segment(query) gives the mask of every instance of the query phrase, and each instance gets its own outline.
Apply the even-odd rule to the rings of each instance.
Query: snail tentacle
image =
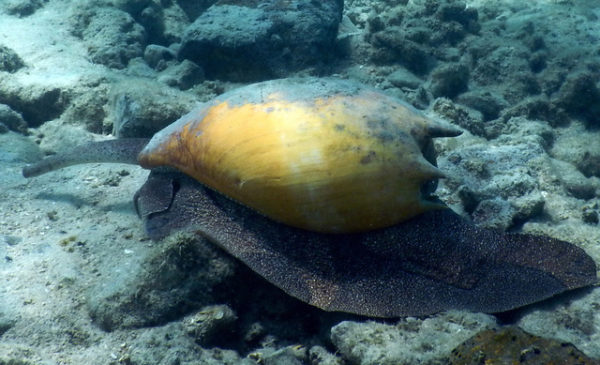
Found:
[[[77,146],[70,150],[59,154],[50,156],[36,163],[24,167],[22,171],[24,177],[28,178],[44,174],[51,171],[74,165],[88,163],[115,163],[138,164],[137,157],[139,153],[143,148],[148,143],[149,139],[143,138],[127,138],[88,143],[83,145]]]

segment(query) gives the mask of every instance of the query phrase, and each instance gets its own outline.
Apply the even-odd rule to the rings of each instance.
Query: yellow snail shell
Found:
[[[446,124],[432,120],[402,101],[355,82],[331,79],[283,79],[250,85],[228,92],[196,109],[156,134],[138,156],[139,164],[146,168],[168,166],[176,168],[226,196],[275,220],[298,228],[325,233],[345,233],[366,231],[390,226],[432,209],[440,209],[443,205],[426,199],[421,189],[427,182],[445,175],[425,158],[422,151],[430,145],[432,137],[456,136],[461,132]]]

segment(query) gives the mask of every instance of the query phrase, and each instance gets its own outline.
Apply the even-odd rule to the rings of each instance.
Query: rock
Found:
[[[455,124],[467,130],[471,133],[478,136],[484,136],[485,132],[483,118],[481,114],[453,102],[446,98],[439,98],[434,101],[432,108],[433,111],[447,120],[451,121]]]
[[[108,101],[108,85],[103,84],[92,88],[75,98],[70,104],[61,117],[67,124],[80,125],[90,132],[97,133],[107,132],[104,126],[105,118],[107,117],[106,108]]]
[[[15,111],[21,114],[23,118],[29,127],[36,127],[45,122],[56,118],[60,116],[68,104],[70,95],[69,90],[54,86],[48,85],[35,84],[25,85],[9,77],[0,79],[0,104],[5,104]]]
[[[599,78],[590,72],[583,72],[569,76],[560,89],[557,98],[557,103],[567,111],[575,115],[581,116],[591,124],[600,126],[600,91],[596,84]]]
[[[82,125],[76,124],[72,124],[60,118],[46,122],[35,130],[36,142],[39,146],[45,155],[49,155],[64,152],[68,150],[72,147],[74,142],[81,144],[101,140],[107,137],[95,134],[86,130]]]
[[[191,110],[196,103],[195,97],[169,88],[160,83],[138,79],[130,79],[114,85],[109,97],[110,103],[110,113],[114,122],[113,129],[113,134],[119,137],[149,137]]]
[[[550,149],[554,144],[556,137],[556,131],[546,123],[536,120],[529,120],[523,117],[513,117],[503,123],[501,134],[495,137],[504,140],[511,144],[510,140],[530,141],[538,144],[546,150]]]
[[[411,317],[400,320],[397,324],[393,325],[374,322],[355,322],[343,321],[331,329],[331,340],[339,353],[352,364],[376,364],[381,365],[404,364],[430,364],[441,363],[444,358],[450,355],[451,350],[479,331],[495,327],[494,317],[488,315],[477,313],[456,312],[452,311],[425,319],[418,319]]]
[[[231,308],[226,305],[212,305],[204,307],[197,312],[184,319],[184,325],[186,333],[194,338],[195,342],[204,347],[222,347],[228,345],[233,339],[236,326],[237,316]]]
[[[530,54],[527,48],[523,45],[516,42],[511,42],[508,46],[504,40],[486,37],[472,39],[469,45],[469,53],[473,58],[477,60],[475,65],[470,71],[470,75],[474,85],[481,86],[504,85],[511,85],[511,88],[506,90],[503,94],[503,98],[510,104],[515,104],[522,101],[526,97],[531,96],[530,90],[532,86],[526,86],[528,82],[533,81],[529,77],[535,79],[535,75],[531,72],[528,60]]]
[[[493,93],[484,89],[477,89],[463,93],[457,97],[457,102],[465,105],[482,113],[484,121],[492,120],[498,118],[500,113],[507,105],[505,101]]]
[[[16,321],[15,319],[6,317],[1,311],[0,313],[0,336],[1,336],[7,331],[14,326],[14,325]],[[6,255],[2,255],[5,257],[6,259]],[[0,364],[2,363],[0,359]]]
[[[324,347],[320,346],[314,346],[309,349],[308,357],[309,357],[310,364],[319,365],[344,365],[343,360],[339,357],[327,351]]]
[[[145,29],[135,21],[133,17],[126,12],[116,8],[106,7],[96,7],[92,5],[78,5],[73,5],[73,14],[71,14],[72,32],[83,39],[88,49],[92,61],[113,68],[122,69],[126,67],[128,62],[133,58],[142,56],[146,40]]]
[[[396,87],[400,88],[417,89],[424,81],[406,69],[404,68],[399,68],[388,76],[389,82]]]
[[[3,104],[0,104],[0,120],[5,127],[10,130],[23,134],[27,134],[27,124],[21,115],[13,110],[7,105]]]
[[[434,97],[444,97],[453,98],[458,95],[467,90],[469,78],[469,70],[467,66],[460,64],[445,64],[432,71],[431,78],[431,91]]]
[[[496,230],[505,231],[513,225],[513,219],[514,213],[509,202],[500,198],[494,198],[492,199],[484,199],[479,202],[472,214],[473,221],[476,225]]]
[[[589,200],[594,198],[596,195],[596,190],[600,188],[600,182],[594,183],[594,178],[587,178],[577,168],[577,167],[567,162],[555,159],[553,163],[557,172],[557,176],[561,184],[565,189],[568,196],[571,196],[577,199]]]
[[[264,348],[249,354],[249,357],[259,364],[272,365],[300,365],[305,364],[308,358],[307,348],[300,346],[288,346],[280,349]]]
[[[184,60],[180,63],[172,66],[163,71],[159,77],[158,80],[172,87],[175,87],[181,90],[186,90],[204,81],[204,73],[203,69],[193,62],[188,60]]]
[[[548,305],[530,309],[524,312],[514,324],[535,336],[539,336],[557,341],[568,350],[578,353],[569,343],[575,346],[587,356],[600,360],[600,348],[598,344],[600,333],[600,314],[597,309],[600,302],[600,288],[594,286],[581,295],[572,295],[567,300],[548,303]],[[564,358],[565,353],[558,352],[554,355],[558,359]],[[578,362],[565,361],[561,363],[569,364]],[[558,350],[554,345],[550,348]],[[598,360],[593,363],[598,365]],[[598,229],[594,226],[592,230]]]
[[[547,60],[548,56],[546,52],[540,51],[541,52],[536,52],[532,54],[529,58],[529,65],[532,72],[537,73],[538,73],[544,70],[547,66]]]
[[[23,60],[11,49],[5,46],[0,45],[0,71],[4,71],[6,72],[13,73],[25,66]]]
[[[455,2],[446,3],[440,5],[435,14],[435,16],[442,21],[447,22],[453,21],[459,23],[467,30],[472,33],[475,33],[479,31],[478,16],[478,10],[474,7],[467,7],[465,3],[461,1],[457,1]]]
[[[419,75],[426,75],[440,60],[443,64],[447,61],[460,62],[463,46],[458,46],[469,34],[476,34],[479,30],[478,13],[475,7],[467,8],[464,2],[445,1],[411,2],[407,4],[403,1],[386,2],[390,10],[376,10],[377,15],[369,18],[369,33],[367,38],[374,47],[371,59],[380,64],[394,64],[399,63],[411,71]],[[457,47],[447,47],[449,45]]]
[[[29,139],[19,134],[12,132],[7,132],[9,133],[0,134],[0,162],[7,162],[32,163],[42,159],[42,153],[39,147]]]
[[[189,18],[183,9],[179,6],[177,2],[172,1],[169,6],[162,7],[161,18],[161,28],[162,33],[156,40],[160,40],[162,44],[179,44],[186,28],[191,24],[190,19],[196,19],[194,18]],[[154,43],[156,37],[151,34],[150,41]]]
[[[182,9],[190,20],[193,21],[208,8],[217,2],[217,0],[175,0],[174,2]]]
[[[580,125],[572,125],[571,128],[560,134],[555,143],[551,151],[554,157],[571,163],[586,177],[600,177],[600,143],[597,142],[600,140],[600,132],[597,130],[588,130]]]
[[[411,40],[406,38],[403,30],[399,27],[388,27],[380,32],[373,34],[373,44],[378,48],[372,56],[373,61],[380,64],[398,62],[411,71],[419,75],[425,74],[431,67],[433,60],[427,47]]]
[[[111,1],[115,7],[124,11],[132,15],[133,16],[137,16],[145,8],[151,4],[153,0],[111,0]]]
[[[586,223],[592,225],[597,225],[600,221],[600,219],[598,211],[599,207],[597,203],[596,204],[583,207],[582,216],[582,220]]]
[[[594,150],[589,150],[584,153],[582,160],[577,163],[578,168],[586,177],[595,176],[600,177],[600,153],[598,153],[598,148],[594,148]]]
[[[180,322],[172,322],[165,325],[148,328],[136,332],[137,336],[131,336],[120,348],[118,361],[113,363],[137,365],[148,364],[173,365],[185,364],[190,365],[194,364],[211,365],[257,365],[251,359],[241,358],[237,351],[218,348],[205,349],[197,345],[190,336],[188,336]]]
[[[262,80],[270,78],[287,76],[289,72],[326,62],[336,41],[338,24],[341,20],[342,2],[338,0],[329,0],[318,2],[305,2],[297,0],[283,3],[277,0],[261,1],[232,1],[220,0],[203,13],[187,28],[183,37],[179,57],[193,61],[203,68],[209,79],[224,79],[236,81]]]
[[[473,217],[479,225],[490,228],[505,230],[541,214],[544,206],[537,175],[540,166],[548,163],[547,156],[537,140],[513,142],[512,146],[503,139],[498,139],[498,145],[478,144],[463,148],[438,159],[439,166],[445,171],[453,171],[453,177],[447,181],[441,181],[440,185],[458,194],[456,198],[463,202],[464,209],[468,212],[473,212]]]
[[[538,120],[547,122],[550,126],[554,127],[564,125],[568,122],[569,119],[566,113],[554,103],[549,101],[545,96],[534,96],[532,97],[528,97],[503,111],[501,117],[504,121],[508,121],[510,118],[522,116],[530,120]]]
[[[44,0],[5,0],[4,8],[8,14],[12,15],[16,15],[20,17],[24,17],[28,16],[32,14],[39,9],[44,6]]]
[[[127,269],[133,272],[111,274],[111,285],[95,287],[90,290],[88,305],[91,318],[104,330],[113,330],[119,328],[133,328],[161,324],[212,303],[216,302],[213,287],[227,281],[233,274],[235,265],[231,259],[225,256],[206,240],[184,234],[177,234],[156,245],[140,262],[139,267],[131,266]],[[207,339],[211,339],[212,331],[219,329],[219,320],[205,327]],[[228,319],[220,324],[233,320],[234,315],[230,313],[224,316]]]
[[[558,364],[573,364],[590,365],[597,364],[597,361],[586,356],[571,344],[535,336],[525,332],[514,326],[499,329],[484,330],[454,349],[449,359],[450,363],[456,365],[484,364],[528,364],[532,365],[553,363]]]
[[[165,22],[166,16],[162,3],[157,1],[151,1],[148,6],[143,9],[139,14],[135,13],[131,14],[134,18],[144,29],[146,33],[146,39],[148,43],[161,44],[169,44],[169,42],[173,40],[167,40],[165,37],[166,26]],[[181,31],[190,22],[186,20],[188,19],[182,18]]]
[[[167,66],[167,62],[176,59],[176,53],[169,48],[162,46],[154,44],[149,44],[144,51],[144,59],[148,64],[151,67],[159,71],[164,70]]]
[[[155,79],[158,73],[146,63],[143,58],[139,57],[130,59],[127,66],[128,67],[124,70],[124,74],[133,79],[137,78],[146,79]]]

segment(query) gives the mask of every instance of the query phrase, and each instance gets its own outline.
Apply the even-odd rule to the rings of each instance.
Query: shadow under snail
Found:
[[[323,309],[379,317],[431,314],[449,308],[488,312],[504,311],[547,298],[561,292],[596,283],[596,263],[578,247],[552,238],[491,231],[476,227],[431,196],[442,173],[436,166],[432,138],[457,136],[462,132],[449,124],[432,120],[403,101],[353,81],[325,78],[300,78],[275,80],[249,85],[226,93],[202,105],[155,134],[152,139],[120,139],[84,145],[24,168],[23,173],[27,178],[74,164],[93,162],[120,162],[137,164],[151,170],[148,180],[136,194],[133,202],[151,238],[161,238],[176,230],[187,229],[203,235],[290,295]]]

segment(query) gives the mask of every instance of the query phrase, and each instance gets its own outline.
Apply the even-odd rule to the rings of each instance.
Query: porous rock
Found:
[[[83,39],[88,49],[92,61],[113,68],[121,69],[126,67],[130,59],[142,56],[146,40],[146,34],[144,28],[134,20],[132,16],[126,12],[116,8],[77,4],[73,6],[73,11],[70,18],[73,33]]]
[[[402,319],[395,325],[372,322],[342,322],[331,329],[331,339],[338,352],[352,364],[378,364],[382,365],[403,364],[433,364],[440,363],[459,344],[483,329],[493,328],[495,324],[493,317],[483,314],[452,311],[425,319],[418,319],[411,317]]]
[[[147,62],[149,66],[160,71],[167,67],[166,63],[176,58],[176,53],[169,48],[160,45],[154,44],[149,44],[144,51],[144,60]]]
[[[186,334],[181,322],[172,322],[165,325],[147,328],[142,331],[138,331],[136,336],[132,336],[122,345],[120,349],[118,362],[122,364],[159,364],[164,365],[187,364],[220,365],[255,365],[256,363],[249,359],[241,357],[236,351],[219,348],[213,348],[209,349],[198,346],[191,337]]]
[[[534,335],[556,340],[562,343],[571,343],[586,355],[596,359],[596,365],[600,358],[600,348],[597,343],[600,339],[600,315],[598,308],[600,301],[600,288],[596,287],[582,292],[570,295],[568,300],[557,303],[548,303],[548,305],[530,309],[524,313],[516,323],[520,328]]]
[[[7,105],[3,104],[0,104],[0,119],[1,123],[9,129],[23,134],[27,134],[27,124],[21,115],[13,110]]]
[[[432,108],[434,112],[447,120],[451,120],[455,124],[467,130],[471,133],[478,136],[484,136],[485,132],[483,118],[481,114],[474,111],[459,104],[455,103],[451,100],[446,98],[439,98],[434,101]]]
[[[143,261],[137,270],[126,277],[119,279],[117,274],[111,281],[111,285],[92,288],[89,294],[88,306],[91,317],[102,329],[109,330],[163,324],[170,320],[184,315],[203,306],[216,302],[213,287],[228,280],[234,273],[234,262],[215,249],[213,245],[204,239],[184,234],[177,234],[167,239],[157,246]]]
[[[456,22],[460,24],[468,31],[475,34],[479,29],[478,18],[478,12],[476,8],[472,7],[467,7],[465,2],[459,1],[447,3],[442,3],[436,11],[435,16],[439,19],[445,22]]]
[[[226,345],[231,341],[237,319],[235,312],[228,305],[212,305],[201,308],[200,310],[184,319],[184,325],[186,333],[193,337],[196,343],[204,347],[212,347],[217,346],[222,347]]]
[[[596,84],[599,81],[600,77],[590,72],[582,72],[570,76],[562,86],[558,94],[557,101],[559,105],[569,112],[575,115],[581,116],[591,124],[600,126],[600,91]]]
[[[392,64],[399,63],[416,74],[423,75],[427,73],[436,65],[437,61],[453,60],[458,61],[459,52],[450,50],[446,45],[457,45],[464,40],[466,36],[477,33],[480,27],[478,20],[478,11],[473,7],[467,8],[465,2],[453,1],[447,1],[409,2],[388,2],[389,11],[380,11],[368,20],[370,33],[368,37],[374,48],[371,58],[376,62],[382,64]]]
[[[502,94],[509,104],[514,104],[521,101],[526,97],[531,95],[532,86],[527,84],[535,79],[527,61],[529,52],[524,45],[515,42],[508,45],[494,43],[502,41],[482,37],[473,39],[469,51],[477,61],[476,65],[472,69],[470,75],[475,84],[479,86],[487,86],[505,84],[510,84],[511,88]]]
[[[467,90],[469,77],[469,70],[467,66],[460,64],[446,64],[434,70],[431,75],[431,91],[434,97],[445,97],[452,98]]]
[[[4,8],[8,14],[15,15],[21,17],[29,16],[39,9],[44,6],[44,0],[5,0]]]
[[[396,87],[400,88],[417,89],[424,81],[406,69],[404,68],[399,68],[388,76],[389,82]]]
[[[12,132],[7,132],[9,133],[0,134],[0,162],[11,162],[30,163],[35,162],[42,158],[42,154],[40,148],[33,142],[29,139],[19,134]]]
[[[196,18],[212,5],[218,1],[216,0],[175,0],[174,2],[183,10],[190,20],[194,21]]]
[[[513,117],[523,117],[530,120],[538,120],[543,121],[554,127],[566,124],[569,119],[565,111],[549,100],[543,96],[532,96],[524,99],[502,111],[501,118],[506,121]]]
[[[308,352],[306,348],[302,346],[289,346],[279,349],[269,347],[260,349],[250,354],[248,356],[259,364],[272,365],[300,365],[305,364],[308,359]]]
[[[343,5],[340,0],[330,0],[318,2],[305,2],[296,0],[287,2],[273,0],[265,1],[244,1],[220,0],[203,13],[187,28],[182,41],[179,57],[190,59],[205,69],[207,77],[240,81],[258,80],[284,76],[290,72],[327,61],[332,55]]]
[[[461,176],[441,183],[447,185],[450,191],[456,192],[458,199],[463,202],[465,211],[473,213],[474,218],[479,225],[496,229],[505,230],[542,213],[544,205],[544,200],[541,194],[539,184],[534,171],[538,170],[538,165],[545,163],[547,158],[543,149],[536,140],[515,144],[498,145],[491,149],[488,144],[470,146],[454,152],[438,160],[439,165],[446,171],[453,171],[453,176]]]
[[[97,87],[93,87],[74,98],[60,118],[69,124],[84,126],[87,131],[95,133],[99,133],[106,132],[104,125],[107,114],[105,109],[108,102],[108,85],[98,85]]]
[[[13,73],[25,66],[23,60],[11,49],[5,46],[0,45],[0,71],[4,71],[8,72]]]
[[[310,363],[316,365],[344,365],[344,362],[342,358],[335,355],[329,352],[323,347],[318,345],[310,348],[308,355]]]
[[[600,207],[598,203],[596,203],[592,205],[592,204],[584,206],[582,210],[582,220],[586,223],[591,225],[595,225],[599,223],[600,221],[600,216],[598,212],[598,211]]]
[[[491,329],[482,331],[453,350],[449,360],[453,364],[457,365],[480,364],[522,364],[526,365],[545,364],[571,364],[590,365],[597,364],[597,361],[586,356],[571,344],[532,335],[521,330],[514,326],[498,329]]]
[[[142,11],[145,8],[151,4],[153,0],[111,0],[112,4],[116,7],[126,12],[127,12],[133,16],[139,15]]]
[[[114,85],[109,97],[110,101],[110,111],[113,121],[113,134],[119,137],[149,137],[191,110],[196,101],[194,97],[167,87],[160,83],[138,79],[130,79]]]
[[[0,86],[0,103],[8,105],[13,110],[21,114],[21,115],[29,127],[36,127],[45,122],[57,118],[64,110],[68,104],[71,90],[50,85],[36,84],[24,84],[17,81],[9,75],[1,79]]]
[[[457,98],[458,102],[478,111],[482,114],[484,121],[492,120],[497,118],[502,110],[506,107],[506,103],[504,100],[494,93],[484,89],[478,89],[474,90],[471,90],[461,94]]]
[[[204,81],[204,70],[199,66],[193,62],[186,59],[179,64],[173,65],[162,72],[158,80],[172,87],[175,87],[181,90],[186,90]]]
[[[181,42],[181,38],[185,30],[191,23],[190,19],[195,19],[188,16],[184,10],[180,7],[176,1],[172,1],[167,7],[163,5],[162,10],[160,13],[160,21],[161,27],[158,29],[163,33],[157,35],[150,32],[149,37],[149,41],[155,43],[159,41],[162,44],[177,44]]]
[[[372,56],[372,60],[379,64],[398,62],[409,70],[419,75],[425,74],[431,67],[433,63],[433,59],[427,47],[411,40],[404,33],[403,29],[396,26],[392,26],[380,32],[373,34],[372,42],[376,48]]]
[[[573,125],[571,128],[560,134],[553,146],[551,153],[555,157],[573,164],[585,177],[600,177],[600,143],[598,143],[600,136],[600,131],[596,130],[588,130],[579,125]]]
[[[590,150],[585,152],[581,161],[577,163],[578,169],[587,177],[591,176],[595,176],[600,177],[600,153],[598,153],[598,148],[594,148],[594,150]]]

